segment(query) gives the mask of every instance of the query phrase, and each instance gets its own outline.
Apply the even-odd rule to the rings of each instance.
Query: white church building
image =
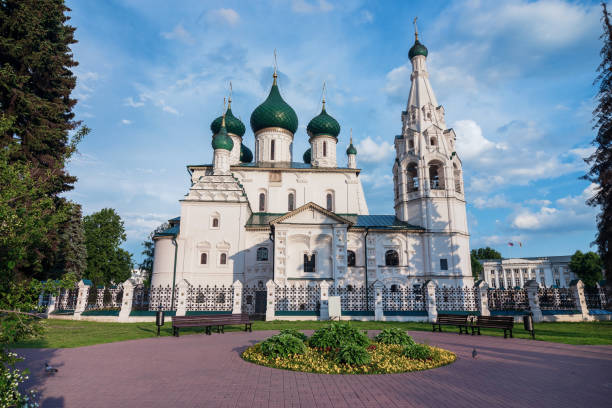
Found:
[[[394,184],[394,214],[373,215],[369,213],[357,163],[357,152],[351,141],[345,156],[336,150],[341,126],[326,110],[324,99],[321,113],[307,125],[310,148],[298,158],[293,151],[293,142],[298,125],[297,114],[281,96],[275,71],[268,98],[251,113],[250,123],[255,139],[254,155],[243,143],[246,127],[232,112],[231,98],[223,116],[214,120],[211,125],[214,156],[212,164],[188,165],[192,186],[180,203],[180,217],[170,220],[171,228],[156,235],[152,285],[171,285],[184,279],[192,285],[230,285],[238,280],[243,284],[262,288],[270,279],[279,285],[306,284],[324,281],[336,286],[370,285],[379,280],[387,286],[398,285],[412,287],[430,280],[440,286],[457,287],[473,286],[461,161],[456,152],[454,130],[446,128],[444,107],[439,106],[429,81],[426,63],[428,51],[417,39],[408,54],[412,64],[411,87],[405,111],[401,112],[401,135],[394,137],[396,156],[392,167]]]

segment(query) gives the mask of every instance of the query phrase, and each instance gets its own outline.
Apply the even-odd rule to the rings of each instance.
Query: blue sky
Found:
[[[345,152],[351,127],[358,151],[357,160],[371,214],[393,214],[393,137],[401,131],[400,115],[406,104],[410,83],[410,64],[406,55],[414,40],[412,19],[418,15],[420,39],[429,49],[428,64],[430,79],[439,103],[445,107],[447,123],[458,135],[457,149],[463,162],[472,248],[490,245],[506,256],[562,255],[588,249],[594,238],[596,209],[584,205],[594,186],[578,178],[587,170],[582,158],[592,152],[593,133],[591,120],[596,90],[592,84],[600,56],[601,10],[597,2],[528,1],[341,1],[322,0],[216,1],[79,1],[68,1],[79,44],[72,46],[77,61],[76,116],[92,129],[68,167],[79,179],[69,197],[83,205],[85,215],[108,206],[116,209],[124,220],[128,237],[125,247],[140,261],[141,242],[155,226],[179,214],[179,201],[190,186],[185,164],[212,162],[210,122],[222,112],[229,81],[233,81],[233,111],[248,126],[251,111],[266,98],[271,82],[274,48],[278,50],[279,83],[282,95],[298,114],[300,124],[293,151],[299,159],[307,147],[306,124],[319,113],[322,82],[327,81],[328,110],[342,125],[337,151]],[[253,148],[253,134],[249,128],[244,139]],[[523,248],[507,246],[507,241],[523,242]]]

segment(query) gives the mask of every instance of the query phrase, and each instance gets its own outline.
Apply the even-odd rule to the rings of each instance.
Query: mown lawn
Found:
[[[29,341],[12,344],[11,348],[68,348],[120,341],[152,337],[156,336],[156,327],[154,323],[108,323],[50,319],[45,321],[46,331],[43,337]],[[612,345],[612,322],[600,322],[566,323],[557,322],[553,323],[535,323],[536,340],[581,345]],[[327,323],[316,321],[273,321],[269,322],[255,321],[253,325],[253,330],[279,330],[285,328],[295,328],[301,330],[313,330]],[[355,321],[350,323],[362,330],[378,330],[390,327],[398,327],[410,331],[431,331],[431,324],[424,323],[374,322],[363,322]],[[530,338],[529,334],[523,330],[522,325],[515,324],[514,336],[520,338]],[[503,330],[482,329],[482,335],[503,336]],[[161,336],[171,336],[171,323],[167,322],[161,331]],[[181,329],[181,335],[188,334],[203,333],[204,329]],[[226,327],[225,332],[240,331],[241,327]],[[445,327],[444,331],[457,332],[452,327]]]

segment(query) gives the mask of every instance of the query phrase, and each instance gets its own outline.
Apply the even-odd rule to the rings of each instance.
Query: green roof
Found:
[[[281,96],[276,81],[275,77],[273,84],[267,99],[254,110],[251,116],[250,121],[251,127],[254,133],[262,129],[272,127],[279,127],[295,133],[298,127],[298,119],[294,110],[285,102]]]
[[[260,226],[269,226],[270,221],[279,217],[287,213],[268,213],[262,212],[260,213],[252,213],[249,219],[246,224],[247,227]]]
[[[253,156],[252,152],[248,147],[241,143],[240,160],[243,163],[248,163],[252,162],[253,158]]]
[[[353,145],[352,142],[347,149],[346,151],[347,155],[355,155],[357,154],[357,150],[356,149]]]
[[[218,133],[213,136],[212,145],[213,149],[224,149],[230,151],[232,150],[234,144],[232,140],[228,135],[226,128],[223,121],[221,127]]]
[[[246,130],[245,126],[242,121],[234,116],[231,110],[231,105],[227,110],[225,115],[226,129],[228,133],[231,133],[241,137],[243,136]],[[210,128],[213,134],[214,135],[218,133],[220,129],[223,116],[220,116],[211,123]]]
[[[311,148],[310,148],[306,150],[303,155],[303,160],[305,164],[311,164],[311,155],[312,153]]]
[[[420,231],[425,230],[421,227],[412,225],[408,223],[401,221],[394,216],[396,215],[367,215],[345,214],[335,214],[353,223],[352,227],[378,229],[387,229],[410,230]],[[267,226],[275,219],[288,213],[262,213],[253,213],[247,222],[246,226],[250,227],[263,226]]]
[[[426,47],[422,44],[417,39],[414,44],[409,51],[409,55],[408,53],[409,59],[411,59],[418,55],[422,55],[426,57],[427,57],[428,53],[428,51]]]
[[[321,113],[310,121],[307,127],[307,131],[310,136],[323,135],[330,135],[337,138],[340,132],[340,126],[338,122],[331,116],[327,113],[325,107],[324,102],[323,107]]]

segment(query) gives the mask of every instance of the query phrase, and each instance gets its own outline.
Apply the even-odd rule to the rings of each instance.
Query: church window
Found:
[[[407,174],[408,192],[418,191],[419,185],[419,181],[418,176],[417,167],[415,163],[411,163],[410,165],[409,163],[407,170]]]
[[[260,193],[259,196],[259,210],[260,212],[264,212],[265,211],[265,207],[266,201],[265,193]]]
[[[326,209],[329,211],[333,211],[333,195],[330,193],[329,192],[326,196]]]
[[[398,266],[399,264],[399,256],[397,251],[395,250],[387,250],[385,253],[385,265],[388,266]]]
[[[219,228],[219,220],[216,216],[214,219],[213,217],[212,223],[212,227],[215,228]]]
[[[455,186],[455,191],[461,193],[461,172],[457,166],[455,162],[453,165],[453,174]]]
[[[412,140],[409,140],[409,149],[414,149],[414,140],[410,139]]]
[[[430,189],[444,189],[444,185],[443,168],[442,164],[438,162],[434,162],[429,165],[429,169]]]
[[[347,266],[351,267],[356,265],[356,256],[354,251],[350,250],[348,250],[347,253]]]
[[[325,142],[323,142],[323,157],[326,157],[327,155],[327,143]]]
[[[295,197],[294,193],[289,193],[288,196],[288,211],[293,211],[295,208]]]
[[[427,117],[430,121],[431,119],[431,112],[428,112],[427,115]]]
[[[268,261],[268,248],[264,247],[261,247],[257,249],[257,261]]]
[[[437,138],[433,137],[430,140],[430,145],[432,146],[436,146],[436,139]]]
[[[391,292],[398,292],[398,285],[396,284],[392,284],[390,288]]]
[[[220,256],[220,264],[222,265],[226,265],[227,263],[227,254],[223,253],[221,253]]]
[[[448,270],[448,260],[446,258],[442,258],[441,260],[440,258],[440,269],[443,270]]]
[[[207,253],[201,253],[200,258],[200,264],[202,265],[206,265],[207,263]]]
[[[275,159],[275,142],[273,139],[270,144],[270,160],[274,161]]]
[[[304,272],[315,272],[315,260],[316,262],[315,254],[313,254],[309,256],[308,254],[304,254]]]

